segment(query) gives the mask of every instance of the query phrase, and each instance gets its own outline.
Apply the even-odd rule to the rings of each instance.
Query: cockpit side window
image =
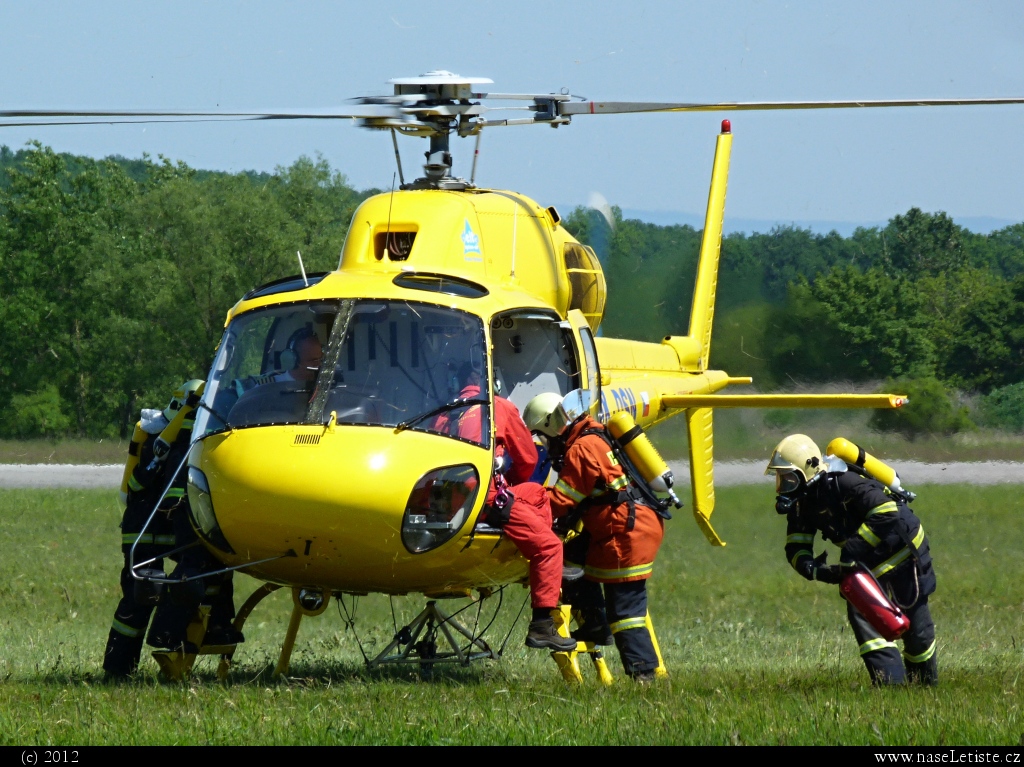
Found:
[[[546,392],[566,393],[579,385],[579,372],[570,332],[560,326],[560,319],[542,312],[521,310],[495,316],[491,322],[491,330],[495,393],[507,398],[522,411],[530,400],[538,394]]]

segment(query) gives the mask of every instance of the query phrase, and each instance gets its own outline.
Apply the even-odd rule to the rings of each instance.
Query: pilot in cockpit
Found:
[[[307,326],[298,330],[292,335],[282,356],[284,372],[278,374],[272,379],[276,382],[296,381],[306,383],[316,380],[322,361],[322,346],[314,330]]]

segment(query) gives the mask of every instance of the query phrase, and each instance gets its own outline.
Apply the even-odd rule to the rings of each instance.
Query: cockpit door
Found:
[[[581,387],[591,395],[591,414],[597,418],[602,411],[601,406],[601,378],[597,352],[593,334],[585,316],[580,310],[574,309],[568,312],[567,316],[576,349],[577,358],[580,362],[580,375]]]

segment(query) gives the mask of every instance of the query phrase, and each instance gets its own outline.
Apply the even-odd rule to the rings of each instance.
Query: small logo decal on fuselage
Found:
[[[482,262],[482,256],[479,236],[472,228],[470,222],[466,219],[464,225],[464,229],[461,238],[463,243],[464,253],[464,259],[468,261],[475,261]]]

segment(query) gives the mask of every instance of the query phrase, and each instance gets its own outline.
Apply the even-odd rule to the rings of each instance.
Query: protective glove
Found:
[[[827,555],[827,549],[812,561],[812,580],[816,580],[824,583],[833,584],[839,584],[842,579],[841,565],[826,565]]]
[[[775,507],[777,513],[781,515],[787,515],[791,510],[795,508],[796,503],[796,499],[783,495],[777,495]]]
[[[824,558],[828,555],[824,552],[820,552],[822,554],[815,559],[809,559],[801,558],[797,565],[797,571],[805,578],[809,581],[814,581],[814,574],[820,566],[824,563]]]

